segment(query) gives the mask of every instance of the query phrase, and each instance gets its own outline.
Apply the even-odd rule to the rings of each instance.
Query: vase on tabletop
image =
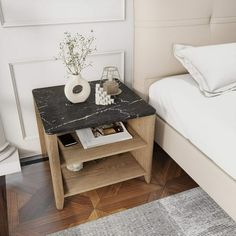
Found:
[[[79,74],[80,75],[71,75],[67,76],[69,77],[64,89],[65,95],[68,100],[73,103],[80,103],[85,102],[88,98],[91,92],[91,88],[89,82],[86,80]]]

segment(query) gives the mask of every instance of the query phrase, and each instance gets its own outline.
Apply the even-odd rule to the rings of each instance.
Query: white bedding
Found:
[[[155,83],[150,87],[149,94],[149,101],[152,106],[155,107],[159,116],[189,140],[215,163],[236,181],[236,90],[217,97],[207,98],[200,92],[197,85],[188,73],[187,75],[174,76],[166,78]]]

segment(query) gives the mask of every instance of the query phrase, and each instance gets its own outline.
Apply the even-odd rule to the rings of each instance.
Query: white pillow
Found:
[[[174,45],[174,55],[182,64],[186,68],[193,78],[198,84],[201,91],[207,96],[214,96],[219,95],[227,91],[236,90],[236,43],[232,43],[230,44],[226,44],[196,47],[178,44]]]

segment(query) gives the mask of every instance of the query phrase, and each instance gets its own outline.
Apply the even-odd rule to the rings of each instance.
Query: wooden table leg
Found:
[[[152,165],[153,151],[154,138],[155,128],[155,123],[156,115],[153,115],[144,117],[140,118],[134,119],[128,121],[129,126],[135,130],[139,135],[147,144],[146,148],[139,149],[131,152],[137,161],[143,168],[146,172],[146,174],[144,177],[146,182],[150,184],[151,178]]]
[[[55,135],[48,135],[45,133],[41,118],[36,105],[35,106],[35,110],[37,123],[40,142],[42,155],[43,157],[48,156],[49,158],[50,167],[54,194],[56,206],[58,210],[62,210],[64,206],[64,191],[62,177],[61,170],[60,159],[57,140],[57,136]]]
[[[40,142],[42,157],[46,157],[48,156],[46,147],[44,134],[44,130],[41,118],[40,117],[36,104],[35,107],[35,111],[37,124],[40,141]]]
[[[9,234],[8,224],[7,207],[7,202],[6,189],[6,185],[5,176],[0,176],[0,236],[8,236]]]
[[[62,210],[64,206],[64,191],[62,177],[60,159],[58,147],[57,136],[55,135],[49,135],[45,134],[45,142],[49,159],[51,174],[53,186],[55,200],[57,209],[60,210]]]

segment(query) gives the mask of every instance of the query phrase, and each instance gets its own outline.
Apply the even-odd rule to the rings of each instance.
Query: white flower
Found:
[[[93,36],[87,37],[77,33],[74,35],[68,32],[65,32],[65,37],[63,41],[61,42],[59,47],[60,49],[59,58],[62,59],[69,73],[75,75],[79,75],[83,69],[89,66],[91,66],[91,62],[87,63],[86,64],[86,59],[88,55],[92,54],[96,49],[95,47],[91,47],[95,39]]]

